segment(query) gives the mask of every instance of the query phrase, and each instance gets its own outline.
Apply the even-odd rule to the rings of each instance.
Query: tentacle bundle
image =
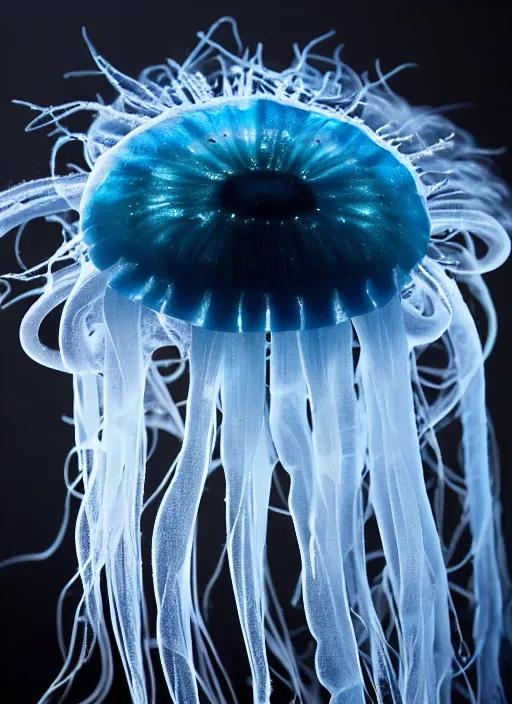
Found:
[[[113,676],[111,638],[114,638],[135,704],[156,701],[153,647],[157,647],[165,679],[173,701],[222,702],[248,698],[235,690],[207,629],[196,582],[197,524],[201,498],[210,471],[222,465],[226,486],[226,554],[251,677],[253,702],[271,701],[273,682],[282,679],[302,703],[449,702],[456,693],[469,701],[504,702],[498,664],[511,589],[503,559],[494,453],[486,417],[484,363],[493,346],[497,323],[482,274],[500,265],[509,255],[507,189],[491,172],[484,152],[437,111],[413,108],[393,94],[379,68],[379,80],[360,79],[341,60],[314,54],[315,41],[302,51],[296,48],[292,67],[278,74],[263,65],[261,46],[253,55],[242,48],[233,20],[222,19],[207,32],[183,65],[171,61],[145,70],[137,81],[116,71],[91,47],[95,62],[119,94],[112,105],[83,101],[40,111],[29,128],[51,125],[60,133],[51,159],[52,176],[0,193],[0,233],[19,227],[15,248],[23,272],[5,275],[0,300],[3,307],[28,295],[38,296],[20,326],[21,342],[28,355],[45,366],[73,374],[76,476],[71,478],[71,455],[66,462],[67,508],[75,496],[81,502],[76,526],[78,573],[62,591],[58,620],[63,667],[40,702],[70,692],[78,669],[99,649],[102,675],[86,702],[105,701]],[[395,212],[373,239],[361,240],[357,261],[366,262],[355,290],[329,287],[329,321],[304,281],[293,276],[309,262],[307,255],[289,280],[294,292],[280,291],[277,303],[265,299],[269,273],[247,270],[258,285],[258,306],[247,292],[234,288],[209,292],[196,281],[174,309],[171,271],[185,280],[187,272],[158,260],[158,272],[149,271],[152,253],[119,229],[109,230],[109,196],[105,185],[101,207],[107,210],[83,213],[79,203],[92,180],[83,168],[59,177],[57,151],[75,137],[83,142],[87,168],[107,163],[150,125],[168,125],[198,110],[207,122],[209,106],[259,105],[281,117],[283,104],[321,124],[364,135],[371,159],[397,167],[397,179],[413,186],[410,197],[418,205],[417,220],[397,221]],[[267,520],[273,479],[280,465],[289,476],[288,510],[294,526],[302,565],[300,588],[307,623],[315,642],[314,668],[296,649],[294,635],[286,629],[266,560]],[[276,199],[260,177],[231,181],[219,194],[213,211],[198,211],[205,223],[226,205],[244,214],[238,234],[255,234],[254,218],[272,221],[273,234],[282,231],[284,218],[297,217],[296,182],[272,177],[280,193],[289,195],[276,217]],[[420,237],[409,265],[379,288],[378,267],[370,254],[393,220],[401,225],[399,241]],[[44,263],[27,270],[20,255],[24,225],[41,216],[62,226],[62,242]],[[141,515],[152,501],[160,500],[152,541],[153,581],[158,617],[150,624],[142,575]],[[145,497],[145,466],[163,432],[181,440],[181,448],[156,493]],[[161,192],[143,205],[133,200],[138,231],[157,220],[167,244],[166,217],[179,220],[179,238],[187,235],[187,220],[178,212],[159,214]],[[62,629],[62,601],[69,587],[79,576],[83,595],[68,639]],[[58,349],[47,348],[38,337],[43,320],[62,303]],[[96,114],[87,134],[71,135],[62,120],[80,109]],[[188,366],[190,381],[184,422],[171,385]],[[461,451],[457,457],[441,451],[444,429],[449,425],[461,431]],[[227,22],[234,29],[235,53],[215,42],[214,32]],[[223,142],[224,161],[266,141]],[[456,605],[464,599],[473,615],[472,632],[458,622]],[[481,305],[488,327],[481,333],[475,325],[466,300]],[[11,558],[2,564],[49,556],[60,545],[69,509],[55,543],[43,554]],[[193,181],[195,174],[156,173],[161,183]],[[461,510],[455,529],[444,520],[445,503]],[[185,252],[197,264],[203,243],[196,239]],[[365,229],[364,204],[358,203],[356,233]],[[327,161],[338,174],[336,139]],[[34,282],[32,290],[16,294],[17,282]],[[458,572],[470,563],[472,575],[466,584]],[[125,256],[144,253],[144,268]],[[146,164],[133,178],[150,179]],[[93,253],[100,240],[106,259]],[[194,139],[173,146],[194,148]]]

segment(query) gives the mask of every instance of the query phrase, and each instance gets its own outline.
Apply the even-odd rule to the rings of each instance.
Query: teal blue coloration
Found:
[[[93,262],[99,269],[113,267],[110,287],[128,298],[141,300],[146,306],[205,328],[222,331],[295,330],[327,326],[370,311],[389,302],[425,254],[431,229],[425,203],[411,170],[360,126],[333,116],[269,98],[249,98],[213,103],[208,107],[168,113],[128,136],[98,160],[82,200],[82,231]]]

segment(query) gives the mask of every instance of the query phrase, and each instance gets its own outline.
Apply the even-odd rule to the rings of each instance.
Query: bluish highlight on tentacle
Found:
[[[361,347],[361,365],[364,399],[368,420],[369,435],[370,499],[375,511],[397,608],[401,660],[400,685],[405,701],[449,701],[451,664],[453,656],[451,643],[448,610],[448,585],[439,541],[424,484],[410,380],[407,341],[400,301],[397,296],[386,306],[370,315],[354,319]]]
[[[372,664],[372,681],[378,701],[382,701],[383,693],[393,701],[399,701],[398,685],[388,651],[388,646],[372,600],[366,564],[362,488],[362,479],[364,460],[364,424],[358,406],[356,396],[351,322],[316,331],[300,333],[299,337],[312,406],[313,429],[317,428],[317,443],[325,466],[319,470],[335,476],[333,492],[336,500],[334,520],[336,534],[342,558],[345,584],[350,607],[358,613],[359,619],[355,621],[355,627],[363,625],[364,633],[360,636],[365,643],[368,639]]]
[[[109,363],[101,385],[93,374],[86,373],[93,368],[90,357],[73,354],[70,336],[75,340],[83,334],[82,326],[78,324],[60,332],[67,367],[75,373],[75,419],[77,454],[84,487],[84,494],[77,521],[76,539],[80,573],[84,587],[84,603],[93,636],[99,642],[104,671],[95,690],[86,701],[99,701],[109,687],[112,674],[112,658],[105,623],[101,591],[101,574],[105,571],[114,633],[125,670],[133,702],[147,702],[143,648],[142,625],[143,597],[140,542],[140,520],[145,471],[144,391],[146,379],[146,363],[140,336],[141,307],[131,305],[111,291],[105,292],[105,282],[96,276],[96,282],[103,291],[103,321],[106,331],[105,356]],[[87,303],[83,288],[79,285],[67,302],[61,323],[66,327],[69,315],[76,323],[76,313]],[[131,345],[126,346],[126,327],[140,332]]]
[[[108,537],[108,566],[106,573],[113,629],[127,676],[133,704],[146,704],[147,698],[142,641],[142,604],[143,598],[140,522],[145,475],[146,443],[143,402],[146,377],[146,368],[140,331],[141,305],[130,306],[119,296],[107,290],[104,303],[105,337],[104,418],[102,450],[105,454],[105,482],[102,500],[112,515],[118,514],[122,519],[112,525]],[[138,336],[131,335],[131,345],[126,344],[127,330],[139,330]]]
[[[328,474],[322,476],[319,456],[315,457],[313,442],[307,418],[307,389],[302,368],[297,336],[294,332],[272,335],[271,375],[271,430],[280,461],[291,476],[289,503],[298,539],[303,569],[302,576],[305,607],[310,628],[318,643],[316,662],[320,681],[331,693],[333,702],[364,701],[362,678],[358,661],[357,646],[351,622],[343,575],[342,557],[339,545],[338,519],[334,484]]]
[[[78,462],[84,486],[84,496],[78,514],[75,535],[79,570],[84,592],[85,612],[94,637],[98,642],[102,666],[102,676],[87,701],[101,701],[110,688],[113,677],[113,659],[106,625],[101,587],[101,574],[106,560],[104,543],[99,522],[102,518],[101,503],[105,473],[105,455],[100,450],[98,435],[101,424],[101,411],[103,395],[103,389],[96,376],[75,374],[74,379],[74,406],[75,432]]]
[[[314,469],[312,501],[310,507],[310,520],[311,534],[309,548],[314,578],[324,583],[325,597],[330,603],[324,614],[324,632],[332,634],[318,641],[316,660],[320,678],[331,693],[333,704],[364,702],[362,675],[347,593],[341,534],[345,530],[345,537],[350,539],[355,505],[347,506],[343,460],[343,449],[349,454],[354,450],[355,424],[349,422],[340,436],[337,420],[338,407],[333,387],[342,378],[334,376],[340,357],[351,357],[351,323],[346,323],[325,331],[302,331],[298,336],[299,347],[304,376],[307,384],[312,420],[312,442]],[[347,383],[352,379],[345,369]],[[354,498],[347,490],[349,501]]]
[[[190,578],[191,568],[191,555],[195,523],[200,500],[210,463],[215,422],[216,403],[219,390],[223,343],[222,335],[193,328],[190,364],[190,382],[184,440],[174,478],[163,499],[157,515],[153,537],[153,573],[158,609],[157,638],[162,664],[169,689],[176,702],[199,702],[194,664],[190,624],[192,605]]]
[[[226,333],[225,338],[225,353],[222,372],[221,395],[223,418],[221,429],[221,456],[226,482],[226,524],[228,556],[237,607],[252,674],[253,701],[257,704],[265,704],[270,698],[270,678],[265,647],[264,615],[265,611],[264,555],[271,477],[274,463],[271,459],[266,440],[266,427],[264,423],[266,387],[265,383],[266,353],[265,335],[261,333],[236,335]]]
[[[468,515],[472,538],[472,556],[475,608],[473,628],[473,637],[477,660],[478,688],[478,701],[491,703],[504,702],[505,698],[501,681],[499,656],[504,632],[501,578],[498,562],[489,465],[489,448],[485,398],[484,363],[480,339],[472,316],[456,285],[448,277],[442,276],[442,282],[449,294],[453,308],[452,323],[447,333],[453,350],[461,396],[459,404],[462,435],[464,479],[466,488],[465,509]]]

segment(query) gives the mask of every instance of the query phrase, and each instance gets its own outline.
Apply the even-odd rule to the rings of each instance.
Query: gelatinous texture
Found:
[[[110,694],[117,648],[133,704],[151,704],[169,697],[178,704],[242,702],[316,704],[448,704],[459,701],[505,704],[499,661],[511,591],[500,530],[496,448],[486,411],[484,365],[496,338],[496,313],[481,275],[501,265],[510,252],[508,190],[487,166],[482,148],[438,112],[414,108],[392,93],[382,75],[374,85],[358,77],[334,55],[323,74],[310,44],[287,70],[277,73],[263,66],[261,52],[230,54],[211,37],[222,21],[213,26],[181,67],[174,62],[145,69],[138,82],[119,73],[93,50],[95,61],[119,94],[112,105],[87,102],[43,109],[32,125],[63,127],[64,117],[82,108],[96,115],[87,134],[64,133],[56,143],[50,164],[67,140],[81,139],[87,167],[14,187],[0,195],[0,235],[21,225],[15,247],[21,265],[23,225],[38,217],[60,222],[63,240],[43,264],[1,277],[0,306],[37,294],[20,325],[23,350],[38,363],[73,375],[75,446],[66,463],[67,502],[62,526],[53,544],[41,554],[12,557],[0,564],[46,559],[63,540],[73,498],[80,502],[75,535],[79,573],[64,587],[58,606],[58,636],[64,664],[40,701],[104,702]],[[300,638],[304,628],[286,624],[288,592],[274,587],[267,546],[275,531],[274,521],[292,521],[302,564],[292,605],[302,605],[315,656]],[[244,674],[240,658],[221,660],[207,617],[225,557],[247,657]],[[219,562],[203,594],[198,576],[202,563],[202,492],[222,465],[225,493],[218,498],[226,519]],[[155,491],[148,496],[145,466],[158,450],[169,451],[163,435],[172,435],[182,446]],[[88,697],[79,697],[74,684],[96,646],[101,658],[99,677]],[[158,502],[152,537],[153,604],[141,567],[151,531],[142,513]],[[64,633],[63,606],[79,578],[83,589],[69,637]],[[61,308],[58,350],[40,340],[39,328]],[[166,683],[157,693],[152,648],[157,649]],[[448,424],[451,437],[461,436],[460,451],[443,447]],[[278,487],[284,472],[290,477],[289,493]],[[187,367],[189,384],[172,386]],[[16,293],[19,282],[33,282],[34,289]],[[178,403],[172,395],[186,387],[189,395]],[[279,681],[291,691],[282,696]]]
[[[217,102],[207,107],[165,115],[129,136],[97,162],[82,202],[82,229],[93,263],[101,270],[115,265],[109,285],[119,293],[166,314],[206,328],[221,331],[296,330],[326,326],[380,307],[409,279],[409,273],[425,254],[431,229],[425,203],[411,169],[355,122],[271,99],[256,98]]]

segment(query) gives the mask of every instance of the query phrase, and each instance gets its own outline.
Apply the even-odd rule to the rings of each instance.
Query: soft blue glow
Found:
[[[74,679],[96,646],[101,656],[101,674],[86,703],[105,701],[113,680],[113,645],[118,649],[133,704],[152,704],[169,696],[177,704],[244,702],[279,704],[271,690],[279,677],[299,704],[366,704],[366,700],[396,704],[505,703],[499,668],[502,639],[507,636],[504,606],[511,593],[500,530],[496,448],[486,415],[484,366],[497,336],[494,309],[482,275],[503,263],[509,254],[512,218],[504,197],[508,190],[482,159],[483,150],[436,111],[417,109],[391,93],[385,76],[369,85],[335,57],[323,59],[324,75],[309,61],[314,41],[280,74],[263,66],[261,52],[232,55],[211,38],[220,24],[234,22],[226,18],[215,24],[180,68],[174,61],[145,70],[138,81],[123,76],[90,47],[96,63],[119,94],[113,105],[87,102],[43,109],[30,126],[61,125],[76,109],[93,110],[96,118],[82,136],[86,167],[60,177],[55,173],[59,148],[77,135],[64,131],[52,152],[52,177],[18,185],[0,194],[0,236],[35,218],[51,218],[62,225],[62,243],[41,265],[2,277],[0,308],[35,293],[38,297],[23,318],[19,335],[24,351],[38,363],[73,375],[75,446],[66,463],[67,500],[62,528],[47,552],[8,559],[2,565],[50,556],[63,541],[72,499],[80,502],[75,531],[79,575],[64,588],[58,606],[58,633],[64,664],[40,702],[74,696]],[[316,653],[305,656],[287,625],[267,560],[269,507],[294,526],[302,570],[291,602],[302,605]],[[252,685],[236,693],[205,618],[226,556]],[[225,545],[219,547],[219,563],[203,596],[196,583],[201,494],[214,470],[225,476]],[[182,445],[156,492],[145,492],[146,464],[166,433]],[[153,595],[143,589],[141,515],[153,501],[159,503],[152,538]],[[61,607],[78,576],[83,588],[70,636],[64,633]],[[62,304],[58,349],[50,348],[39,339],[40,325]],[[280,507],[270,507],[272,481],[279,481],[278,462],[291,481]],[[441,430],[451,423],[461,438],[461,451],[445,458]],[[173,384],[188,369],[188,396],[178,404]],[[10,298],[12,281],[34,282],[35,289]],[[155,692],[156,649],[167,687]],[[478,330],[470,311],[477,306],[486,325]],[[156,599],[157,623],[149,619],[148,600]],[[453,605],[461,604],[467,622],[460,624]]]
[[[139,300],[153,309],[209,329],[229,331],[294,330],[327,326],[386,304],[410,277],[410,272],[426,253],[430,230],[429,216],[411,169],[355,123],[274,99],[252,98],[213,104],[201,109],[168,114],[124,140],[97,161],[82,202],[82,228],[92,261],[100,270],[117,265],[109,283],[120,295]]]

